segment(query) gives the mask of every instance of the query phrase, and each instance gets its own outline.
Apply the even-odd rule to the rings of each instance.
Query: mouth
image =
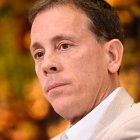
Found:
[[[47,92],[49,92],[55,89],[63,87],[69,84],[67,83],[55,83],[48,85],[47,90]]]

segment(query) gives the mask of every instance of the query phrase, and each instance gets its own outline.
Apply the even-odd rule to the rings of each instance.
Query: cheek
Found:
[[[69,68],[68,71],[69,74],[67,75],[72,75],[73,78],[76,83],[81,84],[83,83],[84,85],[82,86],[84,86],[89,83],[91,79],[94,79],[95,74],[96,76],[97,67],[94,62],[94,60],[92,63],[91,57],[87,56],[82,56],[84,57],[79,57],[78,59],[74,59],[66,64],[70,64],[66,66]]]
[[[102,68],[103,70],[103,62],[99,57],[98,55],[94,55],[94,57],[92,52],[92,54],[88,53],[87,55],[83,55],[79,57],[72,59],[70,59],[72,60],[66,63],[70,65],[67,67],[71,66],[68,71],[70,72],[68,72],[73,78],[75,84],[76,82],[76,86],[79,87],[80,85],[79,91],[80,89],[85,91],[90,90],[98,90],[99,85],[102,81],[103,75]]]
[[[97,72],[98,72],[99,68],[99,63],[100,65],[99,59],[98,57],[94,57],[89,55],[84,56],[84,55],[76,59],[74,59],[72,60],[71,65],[72,66],[71,69],[73,69],[76,73],[76,75],[82,75],[79,77],[84,78],[88,78],[85,76],[88,76],[89,77]],[[81,76],[84,75],[84,77]]]

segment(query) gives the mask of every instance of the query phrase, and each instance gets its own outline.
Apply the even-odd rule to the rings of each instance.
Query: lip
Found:
[[[52,83],[54,84],[49,84],[46,91],[48,92],[54,89],[68,85],[68,83]]]

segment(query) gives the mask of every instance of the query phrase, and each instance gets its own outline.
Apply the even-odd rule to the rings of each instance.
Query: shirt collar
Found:
[[[90,112],[87,115],[74,125],[68,129],[65,131],[67,132],[65,132],[68,137],[69,140],[78,140],[76,139],[85,140],[90,139],[90,137],[94,134],[96,127],[96,126],[100,120],[100,117],[101,119],[103,113],[104,113],[111,102],[117,93],[121,88],[119,87],[117,88],[104,100],[95,108]]]

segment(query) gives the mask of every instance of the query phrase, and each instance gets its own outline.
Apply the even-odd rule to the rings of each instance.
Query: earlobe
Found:
[[[108,59],[107,60],[107,67],[109,72],[112,73],[117,73],[118,69],[119,70],[121,63],[123,54],[123,50],[124,48],[121,42],[117,39],[113,39],[111,40],[108,42],[107,42],[105,47],[107,54]]]

